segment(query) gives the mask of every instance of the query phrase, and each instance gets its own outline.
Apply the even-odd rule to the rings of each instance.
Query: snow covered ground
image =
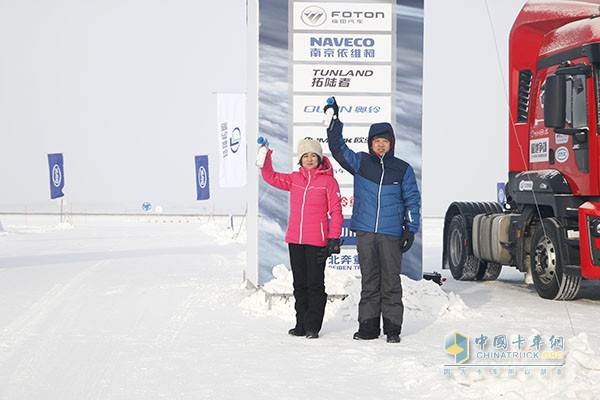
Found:
[[[266,301],[265,291],[247,288],[242,279],[245,262],[245,230],[228,229],[226,219],[157,216],[139,217],[107,217],[73,216],[70,222],[58,223],[58,217],[0,215],[0,294],[0,399],[364,399],[554,399],[597,399],[600,388],[600,335],[596,332],[600,310],[600,284],[587,281],[579,299],[567,303],[542,300],[514,269],[505,268],[497,282],[455,282],[445,270],[441,272],[447,279],[442,287],[428,281],[404,281],[406,311],[401,344],[388,344],[383,337],[373,341],[353,341],[360,284],[356,278],[327,275],[327,289],[330,294],[347,294],[346,299],[329,301],[321,337],[316,341],[286,335],[293,322],[293,301],[279,296]],[[424,220],[424,271],[440,271],[441,219]],[[457,366],[454,356],[445,351],[445,336],[456,331],[470,337],[470,360]],[[523,357],[492,360],[478,357],[477,337],[488,336],[486,351],[500,353],[491,339],[507,336],[509,351]],[[291,278],[282,266],[274,266],[275,279],[263,289],[274,292],[291,292]],[[538,352],[547,358],[526,359],[527,350],[537,337],[545,341]],[[519,334],[527,345],[517,350]],[[550,351],[559,359],[549,359]]]

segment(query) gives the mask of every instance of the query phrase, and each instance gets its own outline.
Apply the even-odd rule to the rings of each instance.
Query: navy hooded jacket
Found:
[[[413,168],[406,162],[394,156],[395,137],[392,126],[388,123],[378,123],[371,125],[368,137],[368,152],[355,152],[346,145],[342,135],[343,124],[337,119],[327,131],[329,148],[336,161],[346,170],[354,176],[354,202],[350,229],[354,231],[362,231],[378,233],[394,236],[401,236],[405,228],[414,234],[418,231],[420,224],[420,195]],[[371,151],[371,144],[375,136],[385,136],[390,142],[390,151],[381,157]]]

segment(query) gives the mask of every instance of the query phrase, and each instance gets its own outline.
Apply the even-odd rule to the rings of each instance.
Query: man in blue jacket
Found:
[[[354,176],[354,201],[350,229],[356,232],[357,247],[361,273],[361,295],[358,314],[359,328],[352,338],[359,340],[377,339],[380,334],[380,317],[383,316],[383,330],[389,343],[399,343],[404,309],[402,300],[401,271],[402,254],[410,249],[420,225],[420,195],[413,168],[406,162],[394,156],[395,137],[392,126],[388,123],[376,123],[370,126],[368,137],[368,152],[354,152],[346,144],[342,136],[343,124],[339,119],[339,107],[333,98],[333,102],[325,107],[325,112],[331,119],[327,132],[329,148],[336,161],[346,170]]]

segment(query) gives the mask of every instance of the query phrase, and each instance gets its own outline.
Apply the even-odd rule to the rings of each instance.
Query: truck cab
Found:
[[[511,30],[509,48],[509,168],[506,186],[506,202],[502,204],[487,202],[453,202],[445,214],[443,256],[444,268],[450,269],[454,278],[462,280],[495,280],[503,266],[512,266],[530,275],[538,294],[544,298],[565,300],[576,298],[582,279],[600,279],[600,171],[598,127],[600,123],[600,1],[538,1],[526,2]]]

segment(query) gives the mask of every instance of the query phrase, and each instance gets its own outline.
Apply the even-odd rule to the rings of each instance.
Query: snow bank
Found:
[[[222,217],[218,218],[212,217],[198,217],[195,222],[199,223],[200,229],[202,232],[216,239],[221,244],[234,243],[246,243],[247,236],[245,226],[245,218],[241,220],[237,219],[233,221],[233,226],[231,226],[231,221],[227,218]]]
[[[468,318],[468,308],[457,294],[444,292],[439,285],[431,281],[425,280],[415,281],[403,275],[402,280],[405,317],[415,319],[424,318],[428,319],[441,317],[445,318],[460,319]],[[241,306],[248,314],[267,316],[274,316],[285,320],[294,321],[293,274],[281,263],[272,268],[272,273],[275,277],[241,302]],[[344,321],[356,321],[361,287],[360,278],[339,273],[326,268],[325,278],[326,290],[331,297],[326,307],[325,321],[333,319],[340,319]]]

